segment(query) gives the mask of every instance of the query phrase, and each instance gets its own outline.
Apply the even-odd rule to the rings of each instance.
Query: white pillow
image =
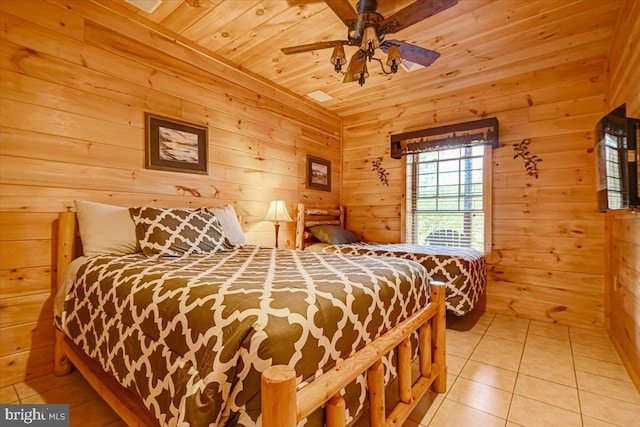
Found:
[[[89,256],[104,254],[127,254],[136,252],[137,244],[135,229],[135,225],[130,215],[128,208],[80,200],[76,200],[75,202],[84,255]]]
[[[240,245],[240,246],[248,244],[242,230],[236,213],[232,205],[225,205],[224,207],[218,208],[208,208],[209,211],[214,214],[222,226],[224,235],[232,245],[236,246]]]

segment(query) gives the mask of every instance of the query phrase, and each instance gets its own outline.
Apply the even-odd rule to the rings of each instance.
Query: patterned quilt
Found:
[[[248,426],[260,425],[260,373],[272,364],[287,364],[296,370],[299,387],[416,312],[428,303],[427,273],[420,264],[399,258],[361,257],[250,247],[219,252],[168,258],[142,255],[103,255],[89,258],[81,267],[67,296],[58,326],[81,348],[124,386],[137,393],[162,425],[175,426],[233,425]],[[364,397],[359,380],[345,390],[350,420],[362,408]],[[320,410],[300,425],[321,425]]]
[[[352,244],[330,245],[322,245],[322,251],[328,252],[357,255],[369,255],[395,257],[414,260],[427,268],[429,281],[437,281],[446,283],[446,309],[459,317],[472,310],[486,288],[486,269],[484,256],[480,251],[470,248],[444,247],[404,244],[390,244],[358,242]]]

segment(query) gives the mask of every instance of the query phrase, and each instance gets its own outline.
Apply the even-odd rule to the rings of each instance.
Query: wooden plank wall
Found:
[[[373,241],[400,241],[400,217],[405,193],[401,161],[389,157],[389,138],[391,134],[496,116],[500,124],[500,148],[493,150],[492,174],[493,190],[493,250],[488,256],[488,274],[487,309],[495,312],[570,325],[587,326],[604,324],[604,215],[596,211],[593,127],[605,111],[605,95],[607,91],[607,64],[605,54],[577,59],[567,60],[563,64],[523,73],[512,78],[500,78],[500,70],[494,71],[495,81],[463,88],[454,77],[451,85],[434,85],[422,100],[404,103],[400,94],[397,107],[344,117],[343,146],[343,203],[347,208],[347,224],[350,229]],[[514,159],[512,145],[526,138],[531,138],[531,151],[542,159],[538,180],[527,175],[522,159]],[[382,165],[389,173],[389,187],[382,185],[371,164],[379,155],[383,157]]]
[[[638,388],[640,387],[640,211],[635,213],[616,211],[607,213],[607,225],[606,229],[608,248],[608,260],[605,280],[606,322],[610,335]],[[609,110],[623,103],[627,104],[627,115],[640,119],[640,2],[628,1],[623,9],[611,52],[610,63]]]
[[[52,314],[53,270],[56,244],[55,227],[57,212],[71,208],[75,198],[126,206],[147,205],[176,207],[233,204],[241,216],[249,243],[273,245],[273,224],[262,221],[270,199],[284,198],[292,216],[299,200],[312,204],[335,204],[339,203],[341,120],[336,116],[214,60],[113,13],[107,13],[99,5],[86,1],[41,1],[3,0],[0,4],[1,35],[0,64],[0,332],[0,387],[52,371],[53,341]],[[148,111],[209,127],[209,176],[148,170],[144,168],[144,113]],[[333,161],[333,192],[305,189],[306,153]],[[293,247],[295,223],[283,224],[280,234],[280,246]]]

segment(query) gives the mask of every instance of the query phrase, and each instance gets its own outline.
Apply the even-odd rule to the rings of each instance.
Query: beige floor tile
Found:
[[[523,344],[495,337],[484,336],[471,355],[470,359],[478,362],[500,367],[506,369],[517,371],[519,366],[523,348]]]
[[[558,359],[552,356],[542,352],[530,350],[526,350],[523,355],[520,366],[519,373],[546,380],[568,386],[573,387],[577,386],[574,372],[573,361],[571,360]]]
[[[517,372],[470,360],[464,367],[459,376],[460,377],[487,385],[509,392],[513,392],[517,376]]]
[[[502,314],[496,314],[492,322],[492,325],[496,325],[504,327],[510,327],[515,329],[524,330],[528,329],[529,324],[530,320],[517,317],[513,316],[510,316]]]
[[[579,390],[582,412],[585,416],[610,423],[619,426],[627,427],[637,425],[640,418],[640,406],[631,404],[626,402],[585,391]]]
[[[512,393],[483,384],[463,378],[458,378],[448,394],[446,398],[496,416],[502,418],[506,419],[508,412]]]
[[[74,370],[70,374],[62,376],[56,376],[52,374],[42,376],[25,381],[26,382],[16,383],[15,386],[16,390],[20,399],[24,399],[28,397],[46,392],[53,389],[56,389],[64,385],[84,380],[80,373]]]
[[[521,374],[519,374],[517,380],[514,393],[518,395],[522,396],[552,405],[578,413],[580,413],[580,407],[577,389],[548,381]]]
[[[446,336],[446,353],[465,358],[469,357],[476,347],[479,341],[482,339],[482,335],[468,332],[461,332],[454,330],[447,329]]]
[[[575,355],[574,358],[574,362],[576,371],[586,372],[626,382],[632,382],[628,372],[623,365],[597,360],[583,356]]]
[[[640,394],[635,387],[633,383],[618,380],[580,371],[576,372],[578,387],[581,390],[603,395],[640,406]]]
[[[525,427],[582,427],[581,415],[577,413],[522,396],[518,395],[514,395],[508,417],[509,421],[519,424]]]
[[[526,339],[527,335],[527,330],[520,327],[514,327],[508,324],[500,323],[493,322],[486,331],[485,336],[491,336],[501,338],[506,340],[515,341],[519,343],[524,343]]]
[[[454,323],[450,327],[447,323],[447,327],[462,332],[470,332],[484,334],[495,316],[495,314],[491,313],[482,312],[475,310],[462,317],[457,317]]]
[[[0,389],[0,404],[8,404],[19,403],[18,395],[13,385],[2,387]]]
[[[458,403],[449,399],[445,399],[428,426],[433,427],[501,427],[505,425],[505,420],[484,412]]]
[[[430,391],[429,390],[417,405],[416,407],[409,416],[407,419],[426,427],[432,419],[440,406],[445,399],[445,394],[437,394]],[[405,427],[406,423],[402,426]]]
[[[447,377],[446,390],[444,393],[440,393],[445,396],[449,393],[449,392],[457,380],[458,376],[448,372]]]
[[[569,341],[564,341],[537,335],[531,334],[527,336],[525,348],[525,353],[532,352],[545,355],[561,361],[572,361],[573,356],[571,344]]]
[[[623,364],[618,354],[612,345],[606,346],[588,344],[572,343],[573,354],[576,355],[618,364]]]
[[[531,334],[565,341],[569,341],[569,329],[567,326],[559,325],[552,323],[548,323],[532,320],[529,326],[529,334]]]
[[[570,329],[570,334],[576,334],[589,335],[603,337],[608,337],[608,333],[604,327],[584,327],[586,328],[579,327],[575,327],[571,326]]]
[[[600,335],[585,334],[572,330],[571,335],[570,333],[572,343],[584,345],[596,345],[598,346],[614,348],[609,336],[607,335],[602,336]]]
[[[614,424],[611,424],[607,422],[588,417],[584,416],[583,417],[583,427],[618,427]]]
[[[451,354],[447,354],[446,358],[447,370],[449,374],[459,375],[461,371],[467,362],[468,359]]]

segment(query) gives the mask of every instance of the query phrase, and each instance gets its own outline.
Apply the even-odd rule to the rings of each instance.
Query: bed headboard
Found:
[[[57,250],[55,279],[56,289],[69,265],[75,258],[82,255],[83,251],[82,242],[79,231],[79,226],[77,220],[77,213],[70,210],[58,213],[57,237],[58,243]],[[236,214],[237,218],[242,229],[242,216]]]
[[[344,227],[344,208],[341,206],[335,207],[307,206],[303,203],[299,203],[297,211],[296,238],[296,250],[302,250],[316,241],[307,228],[318,225],[338,225]]]

